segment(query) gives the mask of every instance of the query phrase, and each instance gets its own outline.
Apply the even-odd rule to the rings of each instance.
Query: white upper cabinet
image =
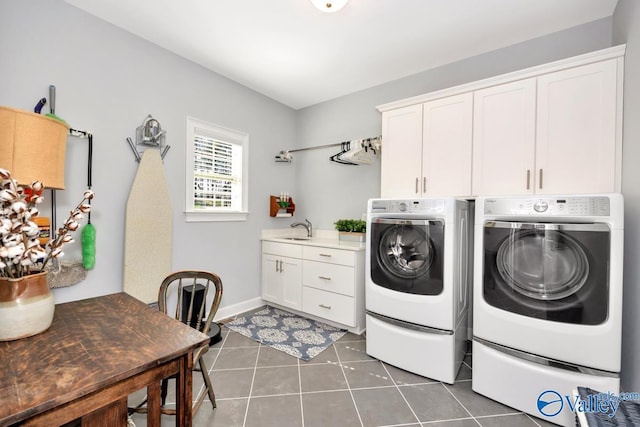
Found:
[[[473,93],[466,93],[429,102],[423,105],[423,123],[422,176],[421,188],[423,196],[470,196],[471,190]]]
[[[418,181],[421,175],[422,129],[422,105],[414,105],[382,113],[382,138],[384,146],[381,158],[381,196],[386,198],[399,197],[414,197],[418,195]]]
[[[617,60],[608,60],[497,86],[475,92],[474,127],[473,195],[566,194],[610,192],[620,191],[616,187],[616,146]]]
[[[454,197],[459,196],[604,193],[621,191],[622,137],[622,95],[625,45],[621,45],[595,52],[379,106],[382,116],[383,147],[382,152],[381,197]]]
[[[531,78],[476,91],[474,95],[473,158],[473,195],[532,194],[534,186],[535,162],[536,94],[536,78]]]
[[[596,63],[545,75],[538,78],[536,147],[536,194],[542,194],[604,192],[620,191],[616,186],[616,142],[617,66],[616,59]]]
[[[436,100],[419,105],[414,105],[383,113],[382,137],[384,142],[381,175],[381,197],[395,197],[466,196],[471,194],[471,166],[473,93],[468,93]]]

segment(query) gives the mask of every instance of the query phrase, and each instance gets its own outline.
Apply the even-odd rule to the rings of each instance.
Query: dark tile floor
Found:
[[[349,333],[308,363],[223,328],[223,341],[213,346],[205,356],[209,366],[218,404],[215,411],[207,398],[193,419],[195,427],[214,426],[235,427],[287,427],[418,426],[441,427],[502,426],[508,427],[553,425],[481,396],[471,390],[471,354],[466,357],[455,384],[450,385],[415,375],[369,357],[365,350],[366,338]],[[202,391],[202,377],[194,371],[194,396]],[[145,415],[135,413],[132,418],[137,427],[146,426]],[[174,417],[163,416],[162,426],[174,425]],[[139,400],[145,396],[143,391],[129,398],[131,402]],[[168,402],[175,401],[174,394],[170,391]]]

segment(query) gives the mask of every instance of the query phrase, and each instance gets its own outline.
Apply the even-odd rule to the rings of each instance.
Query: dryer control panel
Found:
[[[381,200],[372,200],[370,210],[371,213],[400,213],[413,214],[417,213],[424,214],[441,214],[445,212],[445,200],[435,199],[409,199],[405,200],[395,199],[383,199]]]
[[[487,198],[484,203],[484,213],[492,215],[533,215],[556,216],[610,216],[610,199],[605,196],[591,196],[579,197],[573,196],[561,198],[557,197],[553,198],[548,197],[530,198]]]

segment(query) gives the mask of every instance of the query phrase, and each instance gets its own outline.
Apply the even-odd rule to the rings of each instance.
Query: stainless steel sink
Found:
[[[282,237],[282,239],[296,241],[307,241],[311,239],[307,237],[306,237]]]

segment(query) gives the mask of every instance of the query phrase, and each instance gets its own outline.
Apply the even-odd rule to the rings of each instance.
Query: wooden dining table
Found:
[[[146,387],[148,395],[147,426],[160,426],[160,385],[162,379],[176,374],[176,426],[191,426],[193,351],[208,343],[209,337],[124,293],[108,295],[56,305],[53,323],[49,329],[35,336],[13,341],[0,342],[0,426],[59,426],[74,422],[83,426],[102,427],[127,426],[127,395]]]

